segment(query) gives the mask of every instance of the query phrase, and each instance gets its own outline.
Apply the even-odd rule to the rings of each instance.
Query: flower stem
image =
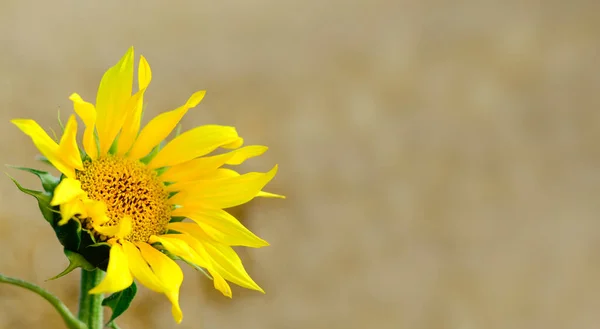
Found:
[[[11,284],[17,286],[27,289],[39,295],[48,301],[59,313],[63,319],[65,323],[69,329],[87,329],[86,324],[78,320],[62,302],[55,296],[49,292],[40,287],[36,285],[20,279],[8,277],[0,274],[0,282],[5,283]]]
[[[85,323],[86,323],[89,329],[101,329],[104,327],[103,318],[102,302],[103,298],[103,294],[88,294],[88,291],[99,284],[103,277],[103,272],[98,269],[91,271],[81,269],[80,293],[78,318]]]

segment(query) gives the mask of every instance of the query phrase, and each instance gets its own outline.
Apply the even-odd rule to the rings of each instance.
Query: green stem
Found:
[[[101,305],[103,298],[103,294],[88,294],[88,291],[99,284],[103,277],[103,272],[98,269],[91,271],[81,269],[80,293],[78,318],[82,321],[87,324],[89,329],[101,329],[104,327],[103,318],[103,310]]]
[[[27,289],[39,295],[48,301],[59,313],[63,319],[68,328],[73,329],[87,329],[86,324],[78,320],[62,302],[55,296],[49,292],[36,285],[20,279],[8,277],[0,274],[0,282],[5,283],[11,284],[17,286]]]

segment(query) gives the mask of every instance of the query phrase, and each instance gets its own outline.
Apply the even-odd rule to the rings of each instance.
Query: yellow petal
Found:
[[[201,177],[201,180],[219,180],[227,178],[239,177],[240,175],[239,173],[232,169],[224,168],[219,168],[214,171],[208,174],[203,177]]]
[[[96,125],[100,147],[100,155],[106,155],[124,122],[125,118],[122,111],[132,94],[134,55],[133,47],[132,46],[116,65],[107,70],[102,79],[98,90],[96,102],[97,119]]]
[[[131,148],[139,132],[144,101],[144,93],[150,82],[152,76],[150,67],[143,55],[141,57],[138,69],[138,83],[140,90],[137,94],[139,94],[138,98],[132,100],[132,104],[128,105],[131,107],[127,113],[119,139],[117,151],[117,155],[125,155]]]
[[[235,251],[231,247],[216,243],[212,243],[208,241],[204,240],[200,242],[211,257],[218,266],[215,266],[215,270],[221,274],[225,279],[236,284],[246,288],[259,291],[264,293],[264,290],[256,284],[246,271],[241,260]]]
[[[10,121],[17,126],[20,130],[31,138],[34,144],[42,154],[51,162],[53,166],[68,177],[71,178],[75,178],[75,167],[68,160],[61,157],[61,152],[57,143],[49,137],[47,133],[33,120],[27,119],[15,119]]]
[[[219,168],[203,174],[195,173],[194,176],[198,176],[194,183],[199,184],[203,184],[207,181],[212,180],[221,180],[225,178],[237,177],[241,175],[235,171],[231,169],[223,168]],[[190,184],[191,179],[184,179],[166,186],[165,189],[170,192],[179,191],[183,189],[185,190]]]
[[[275,175],[277,171],[277,165],[273,169],[266,173],[258,173],[254,172],[241,175],[236,177],[204,181],[200,184],[197,182],[189,182],[182,186],[180,192],[169,199],[172,204],[180,205],[184,207],[188,206],[201,205],[212,208],[226,208],[233,207],[248,202],[258,194],[262,189]]]
[[[130,148],[132,144],[136,137],[132,130],[131,123],[136,118],[131,118],[134,117],[138,111],[141,118],[141,113],[143,106],[143,97],[146,89],[142,89],[132,96],[124,106],[123,105],[122,113],[124,120],[120,136],[119,137],[117,145],[117,155],[125,155]],[[137,131],[134,133],[137,134]]]
[[[127,289],[133,282],[133,278],[129,269],[129,265],[127,257],[121,245],[115,242],[110,249],[109,260],[105,278],[95,287],[88,292],[91,294],[112,293]]]
[[[146,155],[157,145],[168,136],[188,110],[199,104],[205,94],[205,91],[200,91],[193,94],[183,106],[171,111],[163,113],[154,118],[144,127],[135,141],[127,156],[133,159],[140,159]]]
[[[224,210],[218,209],[204,209],[200,208],[182,207],[174,210],[172,215],[186,217],[191,219],[199,225],[204,232],[211,238],[220,243],[231,246],[263,247],[270,245],[265,241],[257,236],[245,227],[233,216]],[[185,223],[170,223],[169,227],[175,230],[182,229],[187,233],[198,237],[198,233],[193,233],[195,229],[193,227],[197,224]]]
[[[178,136],[167,144],[148,164],[148,168],[157,168],[176,165],[206,154],[211,152],[221,146],[231,143],[239,138],[234,127],[221,126],[215,125],[207,125],[194,128]]]
[[[205,157],[201,157],[170,167],[159,176],[159,179],[164,182],[176,182],[194,180],[202,177],[222,166],[232,156],[231,152],[215,156]]]
[[[61,140],[59,144],[59,156],[67,163],[74,168],[81,170],[83,170],[83,165],[81,157],[77,143],[77,122],[75,118],[75,115],[71,115],[65,127]]]
[[[184,234],[166,234],[164,235],[151,237],[150,242],[160,242],[164,248],[176,255],[188,261],[206,269],[210,273],[213,278],[213,283],[215,288],[220,291],[226,296],[231,298],[232,294],[231,289],[227,283],[217,271],[215,271],[213,262],[210,257],[201,245],[195,239],[188,235]]]
[[[64,178],[57,186],[54,191],[53,199],[51,201],[50,205],[53,206],[69,202],[78,198],[87,197],[86,192],[82,190],[80,181],[76,179],[70,178]]]
[[[140,90],[145,89],[148,87],[151,81],[152,77],[152,73],[149,64],[144,56],[140,56],[140,62],[138,68],[138,82],[139,88]]]
[[[183,222],[175,222],[167,224],[167,228],[181,233],[185,233],[193,236],[197,239],[211,239],[209,235],[203,231],[201,227],[197,223]]]
[[[146,243],[138,243],[142,256],[149,264],[165,289],[165,294],[172,303],[172,314],[176,322],[179,323],[182,321],[182,313],[179,304],[179,292],[183,279],[183,274],[179,266],[170,258]]]
[[[223,295],[227,297],[232,298],[232,291],[230,286],[229,285],[222,276],[217,274],[213,271],[208,271],[211,272],[211,276],[213,277],[213,282],[215,289],[221,291]]]
[[[156,292],[162,293],[164,290],[162,284],[158,278],[154,273],[148,264],[143,258],[140,252],[136,246],[132,243],[123,239],[122,244],[124,252],[128,260],[129,268],[134,277],[142,283],[143,285]]]
[[[246,288],[264,292],[250,277],[243,266],[240,259],[232,248],[227,246],[221,245],[217,243],[212,243],[206,240],[200,240],[188,234],[174,234],[173,237],[183,241],[187,244],[198,254],[203,258],[207,258],[210,262],[210,266],[206,267],[212,273],[217,273],[225,279],[231,282]]]
[[[268,146],[254,145],[250,145],[231,152],[233,156],[226,161],[225,164],[232,165],[239,165],[248,159],[253,157],[260,156],[268,150]]]
[[[222,145],[223,148],[230,149],[236,149],[242,146],[244,142],[243,138],[237,138],[237,139],[229,143]]]
[[[109,237],[124,238],[131,233],[132,229],[132,220],[130,216],[124,216],[118,223],[117,225],[111,226],[106,226],[94,225],[94,230],[104,235]]]
[[[75,111],[82,120],[86,127],[84,131],[83,138],[83,146],[86,153],[92,160],[96,159],[98,154],[98,150],[94,134],[96,118],[96,111],[94,105],[90,103],[83,100],[79,94],[73,93],[69,98],[73,103]]]
[[[177,256],[187,260],[202,267],[206,268],[210,267],[210,262],[203,258],[202,258],[188,245],[185,242],[178,239],[172,234],[165,234],[158,236],[152,236],[148,242],[153,243],[158,242],[162,244],[164,248]]]
[[[208,173],[216,169],[225,164],[234,165],[238,165],[242,163],[247,159],[261,155],[268,149],[266,146],[252,145],[253,146],[248,146],[226,153],[218,155],[206,157],[202,157],[191,160],[169,168],[158,177],[164,182],[176,182],[184,180],[194,180],[204,176]]]
[[[287,198],[283,195],[276,194],[268,192],[262,191],[257,194],[257,197],[274,198],[286,199]]]
[[[83,217],[87,217],[86,211],[83,202],[80,200],[76,199],[60,205],[60,210],[61,218],[58,223],[59,227],[65,224],[76,215],[78,214]]]
[[[101,201],[97,201],[89,199],[83,201],[87,213],[87,217],[92,219],[94,225],[100,225],[104,224],[111,219],[107,216],[107,207],[105,203]]]

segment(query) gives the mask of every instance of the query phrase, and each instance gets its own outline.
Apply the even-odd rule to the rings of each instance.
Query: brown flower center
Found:
[[[163,185],[157,178],[157,174],[138,161],[112,156],[108,156],[91,161],[84,162],[84,171],[77,171],[77,179],[81,182],[81,186],[90,199],[104,202],[107,207],[107,214],[110,220],[106,225],[117,225],[124,216],[130,216],[133,224],[132,232],[125,238],[131,242],[148,241],[151,235],[163,234],[171,217],[171,206],[167,203],[168,193]],[[101,235],[101,241],[107,238]]]

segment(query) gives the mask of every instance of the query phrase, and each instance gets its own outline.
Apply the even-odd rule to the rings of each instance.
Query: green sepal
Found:
[[[38,155],[34,158],[38,161],[42,162],[51,166],[53,166],[52,164],[45,156],[41,155]]]
[[[173,260],[180,260],[184,262],[193,268],[205,275],[208,279],[213,280],[213,277],[203,268],[189,261],[184,258],[177,256],[170,252],[162,248],[160,244],[157,243],[152,245],[154,247]]]
[[[182,125],[180,124],[178,124],[175,129],[175,137],[178,137],[181,133],[182,129]]]
[[[104,271],[108,270],[107,269],[110,249],[110,245],[104,242],[96,243],[91,243],[87,241],[86,234],[83,234],[83,245],[87,245],[78,251],[85,257],[85,259],[89,262],[94,266]]]
[[[183,221],[186,217],[171,217],[170,221],[168,222],[172,223],[179,222]]]
[[[120,134],[118,134],[113,141],[113,142],[110,147],[108,153],[112,155],[116,154],[118,147],[118,143],[120,136]]]
[[[62,245],[69,250],[76,251],[80,249],[81,243],[81,233],[82,229],[81,224],[78,220],[73,218],[69,220],[66,224],[62,225],[58,225],[58,221],[53,227],[57,237]]]
[[[53,225],[56,220],[58,220],[59,215],[58,215],[50,204],[52,198],[52,194],[45,192],[27,189],[23,187],[13,178],[10,175],[9,177],[15,184],[20,191],[33,197],[37,199],[39,208],[44,218],[52,225]]]
[[[114,320],[125,312],[129,307],[137,292],[137,287],[134,281],[131,286],[119,292],[114,293],[106,298],[102,301],[102,306],[106,306],[112,308],[112,314],[106,326],[111,326]]]
[[[179,259],[183,261],[190,266],[200,272],[205,275],[208,279],[213,280],[213,277],[203,268],[185,259],[177,257],[178,258],[173,260],[175,260]]]
[[[61,178],[54,176],[48,172],[35,169],[31,168],[14,166],[11,165],[7,165],[8,167],[28,172],[37,176],[40,180],[45,191],[52,194],[54,190],[59,183]]]
[[[46,280],[47,281],[54,280],[66,275],[72,271],[77,268],[81,268],[88,271],[91,271],[95,269],[95,266],[91,265],[83,256],[75,252],[65,249],[64,248],[64,253],[69,260],[69,264],[67,268],[57,275],[53,277]]]
[[[61,119],[60,112],[60,108],[57,112],[57,119],[60,127],[63,132],[65,128],[63,123]]]
[[[159,176],[161,175],[169,169],[169,167],[163,167],[155,169],[155,171],[157,174],[157,176]],[[175,182],[162,182],[166,185],[164,186],[169,186],[166,184],[172,184]]]
[[[139,160],[141,162],[145,164],[147,164],[158,154],[160,150],[164,147],[165,143],[166,142],[162,141],[157,146],[153,148],[151,152],[147,155]]]

